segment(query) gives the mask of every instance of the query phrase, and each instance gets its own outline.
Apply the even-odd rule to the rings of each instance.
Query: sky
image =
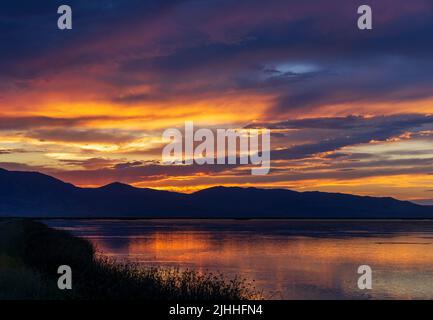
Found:
[[[433,4],[430,0],[371,0],[367,1],[345,0],[312,1],[306,0],[216,0],[174,1],[105,0],[45,1],[17,0],[0,3],[0,168],[11,170],[40,171],[79,186],[95,187],[118,181],[136,186],[190,192],[216,185],[327,191],[377,196],[389,196],[409,200],[433,198]],[[166,143],[161,136],[166,128],[182,128],[185,121],[193,121],[198,128],[271,128],[271,170],[268,175],[254,176],[242,166],[202,165],[166,165],[161,162],[161,150]],[[62,4],[70,4],[73,14],[73,30],[57,29],[57,7]],[[357,7],[369,3],[373,12],[373,30],[358,30]]]

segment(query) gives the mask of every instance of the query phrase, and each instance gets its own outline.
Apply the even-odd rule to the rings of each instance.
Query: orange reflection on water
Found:
[[[344,225],[347,230],[343,235],[338,232],[328,232],[327,224],[310,233],[308,225],[300,227],[291,222],[212,222],[211,226],[204,222],[128,222],[127,227],[118,229],[101,237],[96,233],[92,239],[104,253],[120,258],[136,261],[146,266],[153,265],[169,267],[189,268],[203,272],[210,271],[220,271],[228,277],[239,275],[255,281],[256,286],[264,291],[265,297],[274,299],[375,298],[433,298],[433,224],[430,228],[423,228],[427,223],[413,226],[404,232],[392,226],[388,227],[379,222],[353,234],[350,226]],[[362,291],[357,288],[357,267],[364,264],[370,265],[373,270],[373,290]],[[384,233],[374,233],[376,228]],[[424,229],[420,233],[413,230]],[[318,223],[311,222],[312,227]],[[129,229],[132,225],[134,232]],[[331,222],[329,228],[333,227]]]
[[[261,238],[239,239],[224,235],[216,238],[207,233],[186,233],[182,231],[168,233],[159,233],[151,234],[145,239],[130,238],[128,249],[130,257],[141,257],[142,262],[151,262],[163,265],[173,265],[183,267],[192,267],[200,271],[217,270],[227,274],[241,274],[250,279],[256,279],[258,285],[268,289],[269,294],[284,298],[329,297],[333,295],[338,297],[348,295],[353,291],[358,291],[356,287],[357,273],[357,265],[369,264],[380,278],[378,282],[381,295],[388,297],[411,298],[410,292],[422,289],[423,293],[433,296],[433,283],[429,277],[413,277],[416,273],[433,269],[429,266],[433,260],[433,247],[432,242],[404,236],[395,237],[391,239],[372,238],[331,239],[300,237],[285,239]],[[410,281],[411,287],[406,286],[395,291],[401,284],[408,281],[406,276],[412,277]],[[365,292],[358,292],[361,296]],[[372,296],[377,292],[371,292]]]

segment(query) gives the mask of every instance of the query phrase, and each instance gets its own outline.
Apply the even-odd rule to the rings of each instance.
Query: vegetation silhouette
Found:
[[[89,241],[75,237],[65,231],[52,229],[39,222],[25,219],[0,220],[0,299],[51,299],[116,300],[129,299],[164,300],[237,300],[260,299],[262,295],[253,286],[251,282],[241,278],[227,279],[221,274],[201,273],[190,270],[183,270],[166,268],[149,268],[131,263],[119,263],[112,259],[102,257],[95,254],[95,249]],[[72,268],[73,276],[73,290],[58,290],[57,285],[58,276],[57,269],[60,265],[67,265]]]

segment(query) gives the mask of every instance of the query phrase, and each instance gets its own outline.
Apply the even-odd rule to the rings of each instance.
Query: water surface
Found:
[[[264,292],[266,299],[359,299],[375,298],[394,299],[433,298],[433,221],[304,221],[282,220],[50,220],[44,222],[51,226],[68,230],[74,234],[91,240],[102,253],[120,260],[134,261],[149,266],[189,268],[203,272],[221,272],[230,277],[237,275],[255,281],[255,285]],[[366,264],[373,268],[373,290],[359,290],[357,286],[357,267]]]

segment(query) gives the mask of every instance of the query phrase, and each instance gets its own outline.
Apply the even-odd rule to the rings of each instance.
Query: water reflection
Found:
[[[276,299],[336,299],[359,298],[433,298],[433,223],[425,221],[403,222],[366,221],[362,222],[310,221],[292,221],[178,220],[141,220],[131,221],[109,220],[53,220],[45,222],[52,226],[69,230],[74,234],[88,238],[105,254],[153,266],[174,266],[182,268],[193,268],[200,271],[219,271],[229,276],[240,275],[249,279],[254,279],[257,287],[263,289],[266,297]],[[361,291],[357,288],[357,266],[368,263],[373,269],[373,290]]]

